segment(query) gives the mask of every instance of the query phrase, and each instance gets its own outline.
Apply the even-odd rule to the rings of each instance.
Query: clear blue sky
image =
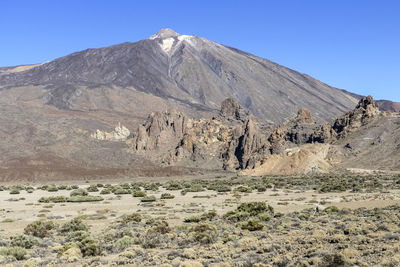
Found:
[[[379,99],[400,100],[400,1],[376,0],[304,0],[244,1],[226,0],[178,1],[170,0],[134,1],[68,0],[64,1],[42,0],[19,1],[15,0],[0,0],[0,23],[1,27],[0,50],[0,66],[7,66],[45,62],[82,49],[101,47],[128,41],[132,42],[146,38],[161,28],[172,28],[178,33],[196,35],[255,54],[314,77],[330,85],[364,95],[370,94]]]

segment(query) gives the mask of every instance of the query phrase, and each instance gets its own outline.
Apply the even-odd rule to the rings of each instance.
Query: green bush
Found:
[[[239,226],[244,230],[254,231],[261,230],[265,227],[264,226],[261,222],[261,221],[254,219],[250,219],[244,222],[239,223]]]
[[[62,225],[62,226],[60,230],[61,233],[66,233],[78,231],[88,231],[88,226],[83,222],[81,218],[77,217]]]
[[[109,188],[105,188],[101,190],[100,193],[101,194],[109,194],[113,191]]]
[[[325,213],[331,214],[334,213],[338,213],[340,211],[338,207],[334,206],[330,206],[326,208],[322,211]]]
[[[239,192],[246,193],[248,193],[252,192],[252,189],[248,187],[242,186],[240,186],[236,188],[235,187],[234,191]]]
[[[216,210],[214,209],[212,210],[211,210],[202,214],[200,217],[202,221],[209,220],[211,221],[213,219],[217,216]]]
[[[84,230],[77,230],[79,231],[74,231],[69,233],[66,238],[67,242],[80,242],[85,239],[89,237],[90,237],[90,233]]]
[[[129,236],[123,236],[122,238],[118,239],[115,243],[115,247],[118,252],[125,250],[127,248],[132,246],[135,242],[133,238]]]
[[[88,194],[87,190],[86,190],[82,188],[77,188],[79,189],[76,189],[72,191],[71,191],[70,195],[71,197],[78,196],[87,196]]]
[[[116,187],[113,191],[114,194],[117,195],[130,194],[131,192],[131,190],[129,189],[124,188],[120,187]]]
[[[87,192],[98,192],[99,190],[96,185],[90,185],[87,189],[86,188]]]
[[[16,247],[0,248],[0,255],[7,256],[11,256],[15,258],[17,260],[24,260],[26,256],[27,252],[25,248],[21,247],[15,246]]]
[[[79,246],[84,257],[85,256],[95,256],[100,254],[100,249],[98,244],[98,240],[91,237],[88,237],[79,242]]]
[[[24,233],[27,235],[35,236],[36,237],[42,238],[46,237],[50,235],[50,231],[55,228],[55,224],[51,221],[34,221],[26,226],[24,229]]]
[[[272,216],[273,217],[270,212],[263,212],[259,214],[258,215],[257,217],[262,221],[267,221],[271,220]]]
[[[33,247],[34,246],[39,244],[39,241],[36,237],[28,235],[21,234],[23,235],[18,235],[14,237],[12,237],[11,242],[11,246],[16,247],[21,247],[27,249],[29,249]]]
[[[169,193],[162,193],[160,198],[163,199],[171,199],[175,198],[175,196]]]
[[[57,186],[53,185],[49,185],[47,188],[47,191],[50,192],[57,192],[58,190]]]
[[[267,206],[265,202],[249,202],[245,203],[241,203],[237,209],[239,211],[249,212],[250,216],[255,216],[259,214],[260,213],[268,211],[269,212],[273,214],[274,212],[274,208],[268,205]]]
[[[129,223],[133,222],[136,223],[140,222],[142,219],[141,215],[137,213],[132,213],[134,214],[127,215],[123,217],[122,222],[126,224]]]
[[[139,191],[136,191],[132,194],[134,198],[135,197],[145,197],[146,195],[147,194],[143,191],[137,190]]]
[[[201,218],[198,216],[192,216],[184,218],[184,222],[187,223],[197,223],[201,221]]]
[[[189,237],[191,241],[196,242],[203,244],[209,244],[215,242],[217,238],[217,229],[213,226],[207,223],[202,223],[191,228],[189,232]]]
[[[68,198],[64,196],[53,196],[49,197],[41,197],[38,201],[41,203],[60,203],[67,202]]]
[[[156,201],[156,197],[154,196],[146,196],[142,198],[141,201],[142,202],[154,202]]]
[[[100,196],[96,196],[89,195],[85,196],[76,196],[68,198],[67,202],[90,202],[103,201],[104,199],[104,198]]]
[[[14,188],[13,187],[10,191],[10,194],[20,194],[20,191],[18,189]]]

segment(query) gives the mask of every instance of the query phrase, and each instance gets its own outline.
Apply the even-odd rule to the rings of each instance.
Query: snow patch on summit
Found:
[[[172,38],[163,39],[160,45],[160,46],[167,54],[170,51],[175,41],[174,38],[170,37]]]

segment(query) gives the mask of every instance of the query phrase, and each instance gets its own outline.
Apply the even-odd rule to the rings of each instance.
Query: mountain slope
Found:
[[[272,122],[282,122],[293,115],[299,108],[304,107],[310,110],[319,121],[327,121],[353,108],[357,101],[351,95],[327,85],[308,76],[284,67],[272,62],[238,50],[215,43],[200,37],[180,35],[169,29],[164,29],[147,39],[134,43],[126,43],[98,49],[90,49],[79,52],[30,68],[25,71],[0,73],[0,91],[17,87],[36,86],[45,92],[42,101],[61,109],[88,110],[103,107],[110,101],[110,96],[102,95],[95,98],[103,88],[143,92],[188,107],[195,112],[199,110],[209,112],[216,111],[223,100],[229,97],[237,98],[241,105],[248,109],[255,115]],[[125,94],[125,98],[134,99],[136,94]],[[150,103],[148,114],[152,111]]]

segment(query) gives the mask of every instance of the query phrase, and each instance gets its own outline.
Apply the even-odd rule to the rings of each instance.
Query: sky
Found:
[[[192,0],[144,1],[62,0],[0,0],[0,66],[12,66],[45,62],[84,49],[102,47],[125,42],[133,42],[147,38],[162,28],[171,28],[181,34],[195,35],[254,54],[313,77],[332,86],[363,95],[371,95],[378,99],[387,99],[400,102],[400,0],[286,0],[272,1],[206,0],[198,1]]]

